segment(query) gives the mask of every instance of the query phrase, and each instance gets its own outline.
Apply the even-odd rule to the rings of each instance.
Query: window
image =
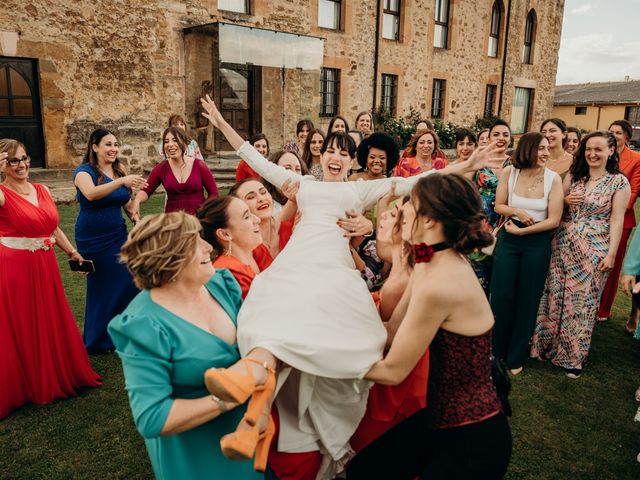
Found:
[[[321,27],[336,30],[341,30],[341,0],[318,0],[318,25]]]
[[[634,126],[640,126],[640,106],[627,106],[625,109],[625,119],[630,122]]]
[[[0,68],[0,117],[32,117],[34,114],[32,94],[31,88],[23,76],[15,69],[8,65],[6,65]]]
[[[384,0],[382,35],[383,38],[393,40],[399,40],[400,26],[400,6],[401,0]]]
[[[501,5],[498,0],[496,0],[493,5],[492,9],[490,26],[490,30],[487,55],[491,57],[498,57],[499,40],[502,15],[502,9]]]
[[[533,64],[533,48],[535,36],[536,26],[536,15],[534,10],[532,9],[527,16],[525,28],[524,44],[523,53],[523,58],[522,62],[525,64]]]
[[[218,0],[218,9],[228,11],[247,14],[250,12],[249,5],[249,0]]]
[[[450,0],[435,0],[435,18],[434,41],[434,47],[439,48],[448,48],[448,39],[449,17],[449,8]]]
[[[510,125],[511,123],[512,133],[517,134],[525,133],[528,129],[530,107],[533,91],[532,89],[522,88],[516,87],[514,97]]]
[[[339,108],[340,73],[340,69],[326,68],[321,68],[320,88],[321,102],[321,107],[320,116],[334,116],[338,114]]]
[[[397,102],[397,97],[398,75],[382,74],[381,106],[392,116],[396,116]]]
[[[585,106],[581,107],[575,107],[575,115],[586,115],[587,111],[587,107],[583,107]]]
[[[494,114],[495,102],[497,91],[497,85],[487,84],[486,89],[485,97],[484,116],[486,118],[492,117]]]
[[[432,100],[431,117],[435,119],[442,119],[446,85],[446,81],[439,79],[434,79],[433,82]]]

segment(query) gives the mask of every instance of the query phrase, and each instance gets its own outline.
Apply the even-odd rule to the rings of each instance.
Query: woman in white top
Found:
[[[563,193],[561,180],[558,174],[545,167],[549,154],[549,142],[541,133],[531,132],[522,136],[511,161],[512,165],[503,169],[497,188],[495,206],[496,213],[509,218],[499,233],[495,251],[490,291],[490,302],[496,319],[493,342],[494,355],[505,361],[512,374],[519,374],[522,370],[522,363],[528,354],[529,342],[535,326],[537,311],[548,269],[551,252],[551,235],[560,222],[563,210]]]
[[[364,414],[370,383],[362,378],[372,365],[381,358],[387,335],[371,296],[350,255],[349,240],[335,221],[348,210],[365,211],[386,195],[394,182],[396,195],[406,195],[421,176],[350,182],[345,181],[355,153],[355,143],[345,132],[334,132],[328,135],[321,150],[322,182],[299,175],[267,161],[239,136],[223,118],[214,103],[208,98],[202,101],[206,116],[255,171],[279,189],[287,179],[301,182],[296,198],[301,219],[287,245],[269,268],[255,278],[238,317],[238,345],[245,360],[227,369],[208,370],[205,380],[211,393],[222,399],[228,398],[242,404],[251,395],[246,417],[236,432],[222,439],[223,452],[231,458],[251,458],[260,437],[247,426],[261,423],[258,418],[266,397],[273,392],[273,376],[269,374],[280,362],[283,369],[277,373],[280,388],[276,401],[280,419],[278,450],[288,452],[320,451],[326,455],[318,478],[333,478],[352,454],[348,441]],[[469,171],[487,166],[495,145],[479,151],[467,161],[439,172],[444,173]],[[284,303],[282,291],[295,291],[295,295]]]

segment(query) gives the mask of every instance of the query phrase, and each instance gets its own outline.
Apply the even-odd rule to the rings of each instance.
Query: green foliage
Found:
[[[474,124],[470,127],[474,132],[478,133],[483,130],[490,128],[493,124],[499,117],[494,115],[489,116],[481,117],[476,117]]]
[[[376,131],[384,132],[392,136],[396,141],[401,149],[404,149],[415,132],[415,126],[422,120],[418,111],[411,107],[408,116],[397,119],[390,114],[383,106],[380,106],[376,113]]]
[[[443,149],[450,149],[455,148],[455,139],[457,132],[460,128],[460,127],[453,123],[449,122],[445,122],[437,118],[434,122],[434,128],[439,138],[440,148]]]

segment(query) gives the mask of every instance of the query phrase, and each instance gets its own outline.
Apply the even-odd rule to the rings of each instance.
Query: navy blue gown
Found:
[[[75,226],[75,238],[78,251],[85,259],[94,261],[95,271],[87,276],[87,287],[84,330],[84,345],[91,354],[115,349],[113,343],[107,332],[107,327],[111,319],[122,312],[139,291],[133,283],[132,277],[124,265],[120,263],[118,257],[121,248],[127,237],[127,232],[121,209],[130,200],[130,192],[124,187],[120,187],[109,195],[98,200],[90,201],[77,189],[77,199],[81,208]],[[74,179],[79,172],[87,172],[90,176],[97,186],[97,174],[89,164],[82,164],[74,171]],[[112,179],[105,176],[104,183],[110,183]]]

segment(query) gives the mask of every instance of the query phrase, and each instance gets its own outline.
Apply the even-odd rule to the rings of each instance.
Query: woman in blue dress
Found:
[[[240,287],[227,269],[215,270],[211,261],[212,247],[200,238],[201,226],[196,218],[181,212],[146,216],[131,232],[129,238],[122,248],[122,256],[141,291],[122,314],[113,319],[108,328],[122,362],[131,409],[138,431],[144,438],[156,479],[231,479],[254,480],[263,478],[263,474],[254,472],[249,462],[231,462],[224,457],[220,445],[220,437],[234,431],[247,407],[220,400],[207,392],[204,381],[204,372],[211,368],[229,367],[240,359],[236,341],[236,319],[242,300]],[[266,461],[266,449],[260,459],[256,458],[256,468],[264,472]],[[273,436],[273,429],[263,425],[256,425]],[[271,440],[262,436],[262,444],[268,446]]]
[[[123,310],[138,292],[126,267],[119,262],[118,257],[120,249],[128,236],[121,208],[127,209],[131,201],[131,188],[143,188],[147,183],[140,175],[128,175],[117,156],[119,147],[116,137],[106,129],[97,129],[91,134],[82,164],[77,167],[74,173],[74,178],[80,210],[75,227],[75,239],[78,250],[85,259],[94,262],[95,272],[88,274],[84,329],[84,343],[89,353],[100,353],[113,350],[113,344],[107,333],[107,325],[112,318]]]

